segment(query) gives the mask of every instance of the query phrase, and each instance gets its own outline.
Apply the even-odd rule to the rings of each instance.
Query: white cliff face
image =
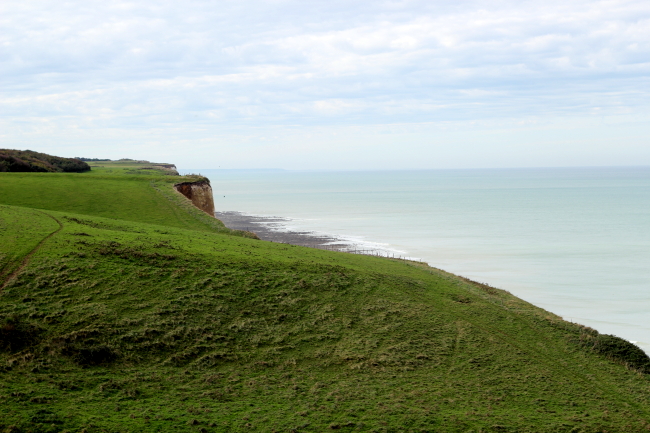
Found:
[[[175,189],[189,199],[193,204],[195,206],[213,217],[215,211],[213,195],[211,186],[208,180],[205,180],[197,182],[185,182],[174,185]]]

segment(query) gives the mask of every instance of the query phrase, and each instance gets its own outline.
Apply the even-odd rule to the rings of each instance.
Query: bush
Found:
[[[589,328],[585,328],[585,331],[581,333],[578,343],[584,348],[597,353],[607,358],[624,364],[631,368],[646,374],[650,373],[650,358],[642,349],[626,340],[613,335],[601,334]]]
[[[75,158],[67,158],[59,157],[27,150],[23,151],[7,149],[0,149],[0,172],[82,172],[89,171],[90,167],[87,163]]]

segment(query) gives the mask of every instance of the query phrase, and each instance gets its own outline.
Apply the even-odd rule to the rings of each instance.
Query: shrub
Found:
[[[87,163],[75,158],[64,158],[27,150],[23,151],[7,149],[0,149],[0,172],[82,172],[89,171],[90,167]]]
[[[650,358],[642,349],[626,340],[613,335],[601,334],[589,328],[586,328],[580,335],[578,343],[584,348],[597,353],[607,358],[624,364],[631,368],[647,374],[650,373]]]

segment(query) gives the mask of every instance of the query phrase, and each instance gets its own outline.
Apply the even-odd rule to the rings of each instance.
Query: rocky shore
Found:
[[[233,211],[227,211],[225,212],[215,212],[215,217],[220,220],[229,228],[237,230],[244,230],[256,233],[260,239],[274,242],[290,244],[337,251],[350,251],[350,245],[332,237],[317,235],[312,232],[288,231],[282,229],[285,224],[286,220],[279,217],[266,217],[252,216]]]

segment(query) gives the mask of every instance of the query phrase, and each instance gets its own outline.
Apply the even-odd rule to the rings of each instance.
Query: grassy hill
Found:
[[[0,403],[0,432],[163,432],[290,431],[563,432],[646,431],[650,428],[650,370],[647,357],[633,345],[566,321],[500,290],[472,282],[422,264],[291,246],[246,238],[246,233],[231,231],[192,206],[170,187],[181,179],[136,165],[104,164],[85,174],[0,173]]]
[[[186,200],[172,189],[172,185],[181,181],[180,177],[167,175],[167,171],[151,169],[151,165],[132,162],[101,162],[102,166],[94,166],[91,172],[81,174],[75,173],[0,173],[0,203],[37,209],[63,211],[137,222],[145,222],[201,231],[220,231],[231,233],[221,222],[196,209]],[[200,180],[200,177],[188,177],[189,181]]]

